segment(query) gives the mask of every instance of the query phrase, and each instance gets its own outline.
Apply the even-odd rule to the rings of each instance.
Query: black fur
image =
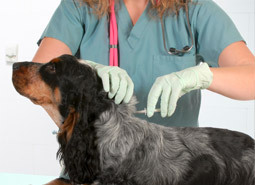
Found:
[[[61,115],[65,118],[67,117],[71,107],[79,114],[79,119],[73,130],[72,136],[68,142],[66,142],[65,136],[57,138],[60,144],[60,148],[58,152],[60,159],[64,161],[66,171],[72,181],[78,183],[83,182],[86,178],[86,183],[91,183],[96,179],[100,169],[98,160],[99,156],[95,143],[96,137],[95,129],[93,123],[99,116],[102,112],[108,109],[109,105],[106,93],[102,89],[102,84],[100,79],[90,67],[78,63],[74,57],[68,55],[64,55],[59,58],[61,60],[56,63],[45,65],[40,71],[43,78],[52,88],[59,87],[60,89],[62,100],[61,104],[59,108]],[[49,71],[47,69],[48,65],[54,65],[57,70],[55,74],[49,75]]]
[[[217,178],[219,174],[219,171],[218,166],[212,156],[207,154],[207,155],[204,154],[193,159],[190,163],[190,168],[189,172],[186,176],[184,180],[179,184],[188,185],[215,185],[217,181]]]

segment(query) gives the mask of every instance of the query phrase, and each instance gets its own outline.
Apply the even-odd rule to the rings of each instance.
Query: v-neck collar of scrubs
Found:
[[[137,43],[141,37],[146,27],[149,22],[148,9],[149,11],[149,1],[145,9],[141,15],[140,16],[135,25],[133,25],[132,21],[126,6],[123,0],[121,0],[120,3],[120,8],[118,11],[117,15],[119,19],[118,24],[119,25],[118,28],[119,29],[124,33],[127,39],[127,41],[132,49],[137,45]]]

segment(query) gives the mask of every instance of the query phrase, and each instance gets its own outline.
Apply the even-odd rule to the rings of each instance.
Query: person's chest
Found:
[[[161,21],[159,19],[151,17],[148,12],[149,10],[148,6],[140,16],[135,25],[133,25],[129,12],[124,4],[120,4],[116,11],[116,16],[118,28],[118,45],[119,63],[120,67],[128,71],[131,76],[146,76],[151,75],[153,80],[158,76],[173,72],[196,65],[195,56],[195,48],[188,53],[182,56],[170,55],[165,51]],[[109,65],[109,24],[107,16],[99,20],[93,19],[88,19],[85,23],[85,33],[81,43],[80,50],[81,58],[91,60],[105,65]],[[167,48],[173,47],[180,48],[190,44],[190,40],[187,28],[185,16],[183,17],[168,17],[164,19],[163,24],[164,24],[165,42]]]
[[[143,13],[146,9],[148,5],[149,7],[149,2],[147,0],[137,1],[132,1],[122,0],[124,1],[120,1],[121,6],[123,6],[127,11],[130,17],[132,24],[135,25],[139,18]]]

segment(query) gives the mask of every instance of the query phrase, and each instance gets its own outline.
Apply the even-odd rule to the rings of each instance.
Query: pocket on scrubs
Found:
[[[196,65],[196,56],[194,55],[179,56],[171,55],[167,56],[163,55],[155,55],[154,57],[152,69],[152,81],[155,81],[156,78],[161,76],[169,74],[173,72],[180,71],[190,67],[192,67]]]
[[[153,122],[168,126],[198,126],[198,118],[200,103],[200,90],[196,90],[198,91],[193,91],[184,95],[178,100],[178,104],[174,113],[171,117],[161,118],[160,114],[158,113],[153,116],[151,120]],[[152,82],[154,83],[157,77],[158,77],[188,68],[196,65],[196,55],[190,54],[185,56],[179,57],[181,56],[174,56],[170,55],[166,56],[160,55],[154,56],[152,70]],[[156,107],[160,109],[160,101],[158,101]]]

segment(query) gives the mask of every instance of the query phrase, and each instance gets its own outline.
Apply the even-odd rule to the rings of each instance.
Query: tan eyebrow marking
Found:
[[[55,58],[51,60],[51,62],[56,63],[60,62],[62,60],[59,58]]]

